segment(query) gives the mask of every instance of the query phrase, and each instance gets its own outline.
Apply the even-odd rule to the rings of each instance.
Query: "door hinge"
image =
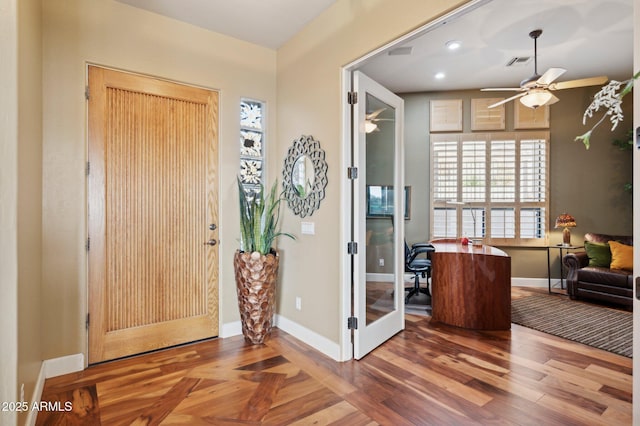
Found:
[[[357,179],[358,177],[358,168],[356,167],[348,167],[347,172],[348,179],[353,180]]]
[[[85,99],[88,100],[90,99],[90,90],[88,85],[86,86],[85,87]]]
[[[89,176],[90,172],[90,163],[88,160],[86,163],[86,175]]]
[[[90,238],[88,237],[86,241],[86,251],[88,252],[90,249]]]
[[[358,322],[357,317],[352,316],[347,318],[347,325],[348,329],[353,330],[359,329],[358,328]]]
[[[357,104],[358,100],[358,96],[357,92],[353,91],[351,91],[347,93],[347,98],[348,104],[352,105]]]
[[[347,251],[349,255],[353,255],[357,254],[358,250],[358,247],[357,242],[351,241],[347,243]]]
[[[90,313],[87,313],[86,318],[86,327],[87,331],[89,329],[90,321]]]

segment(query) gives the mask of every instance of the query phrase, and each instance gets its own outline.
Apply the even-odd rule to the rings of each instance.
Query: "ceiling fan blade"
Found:
[[[568,70],[561,68],[550,68],[535,82],[539,85],[549,85]]]
[[[482,91],[519,91],[523,90],[523,89],[519,87],[517,88],[485,88],[479,89]]]
[[[488,106],[487,108],[493,108],[506,103],[510,101],[526,95],[526,92],[523,92],[498,102]]]
[[[564,89],[581,87],[597,85],[602,85],[608,82],[608,77],[604,76],[596,76],[598,77],[593,77],[554,83],[548,86],[548,89],[553,90],[557,90]]]
[[[555,95],[551,95],[552,97],[550,99],[545,105],[551,105],[559,101],[559,97],[558,99]]]
[[[374,119],[381,113],[387,109],[385,108],[381,108],[368,114],[366,114],[366,119],[370,120]]]

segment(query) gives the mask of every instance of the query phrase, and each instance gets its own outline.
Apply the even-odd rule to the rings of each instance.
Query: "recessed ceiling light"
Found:
[[[435,74],[434,77],[439,80],[442,79],[444,79],[446,75],[445,74],[444,72],[439,72]]]
[[[445,46],[450,50],[456,50],[460,48],[462,44],[461,41],[457,40],[450,40],[445,43]]]

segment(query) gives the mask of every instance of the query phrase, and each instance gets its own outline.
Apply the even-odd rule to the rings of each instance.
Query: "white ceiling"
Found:
[[[518,87],[520,82],[534,74],[534,61],[519,66],[505,67],[513,57],[534,56],[534,43],[528,34],[535,29],[542,29],[543,33],[538,40],[538,74],[543,74],[549,67],[560,67],[568,71],[556,81],[564,81],[600,75],[616,79],[628,79],[633,73],[633,0],[494,0],[416,39],[402,44],[413,48],[410,56],[391,56],[384,52],[366,63],[360,70],[396,93],[419,91],[435,91],[489,87]],[[445,42],[456,39],[462,42],[462,47],[454,52],[445,49]],[[446,73],[445,79],[436,80],[434,76],[438,72]]]
[[[337,0],[117,0],[124,3],[198,26],[206,29],[270,48],[276,49]]]
[[[569,70],[557,80],[563,81],[605,74],[610,78],[621,79],[630,77],[633,71],[633,0],[494,0],[423,35],[402,44],[413,48],[410,55],[388,55],[385,51],[370,60],[359,69],[394,92],[434,91],[488,87],[517,87],[522,80],[534,74],[534,62],[508,68],[504,65],[512,58],[518,56],[533,56],[533,41],[528,34],[535,29],[542,29],[543,33],[538,40],[538,73],[542,74],[548,67],[560,67]],[[275,50],[337,0],[117,0],[125,3]],[[453,39],[461,41],[463,47],[454,53],[445,49],[445,42]],[[433,77],[438,72],[444,72],[447,77],[439,81]]]

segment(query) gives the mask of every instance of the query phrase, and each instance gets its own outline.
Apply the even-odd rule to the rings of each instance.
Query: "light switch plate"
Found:
[[[313,222],[301,222],[301,232],[302,234],[313,235],[315,234],[315,223]]]

